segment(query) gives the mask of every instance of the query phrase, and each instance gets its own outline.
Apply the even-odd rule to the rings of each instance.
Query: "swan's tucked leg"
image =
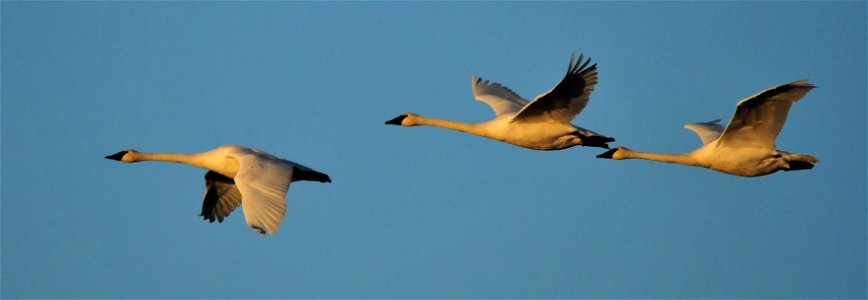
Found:
[[[811,169],[814,167],[814,163],[818,163],[820,161],[814,157],[810,155],[796,154],[779,151],[783,159],[787,162],[788,168],[782,169],[785,171],[793,171],[798,170]]]
[[[251,229],[252,229],[256,232],[260,234],[261,234],[262,237],[266,237],[266,231],[262,228],[256,225],[249,225]]]

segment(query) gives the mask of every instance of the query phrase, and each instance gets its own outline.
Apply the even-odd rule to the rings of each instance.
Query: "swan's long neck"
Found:
[[[187,154],[165,153],[143,153],[139,152],[132,155],[132,162],[145,161],[158,161],[180,163],[207,169],[205,161],[200,154]]]
[[[673,154],[651,153],[630,150],[626,153],[625,158],[632,158],[649,160],[668,163],[672,163],[692,166],[696,166],[700,165],[698,161],[689,153],[679,154]]]
[[[158,153],[143,153],[132,149],[128,149],[106,157],[104,158],[130,163],[145,161],[156,161],[180,163],[211,170],[229,178],[234,178],[240,167],[239,161],[233,156],[231,148],[224,147],[220,147],[210,151],[194,154]]]
[[[416,116],[412,118],[413,125],[426,125],[440,127],[462,132],[470,133],[475,135],[486,136],[485,131],[481,127],[476,124],[471,124],[448,120],[420,116]]]
[[[229,178],[234,178],[239,169],[238,161],[222,154],[210,151],[196,154],[157,153],[144,153],[138,152],[133,155],[130,162],[147,161],[157,161],[181,163],[214,171]]]

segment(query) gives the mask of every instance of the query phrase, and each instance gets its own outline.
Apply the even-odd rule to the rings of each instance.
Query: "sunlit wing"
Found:
[[[786,120],[791,105],[807,94],[814,86],[805,80],[801,80],[771,88],[738,102],[736,112],[719,139],[718,147],[755,147],[769,149],[775,149],[775,140]]]
[[[597,73],[596,64],[589,66],[590,58],[582,63],[583,55],[576,62],[573,54],[566,74],[562,81],[549,91],[540,95],[518,112],[511,122],[547,122],[570,123],[575,116],[586,106],[589,100],[589,96],[597,82]]]
[[[472,78],[472,90],[474,98],[489,105],[494,111],[497,116],[507,113],[513,113],[518,111],[529,102],[522,98],[508,88],[498,83],[487,81],[474,75]]]
[[[264,236],[267,232],[274,236],[286,212],[286,202],[285,197],[291,182],[293,167],[288,162],[280,160],[266,160],[257,158],[255,154],[251,153],[248,155],[240,155],[236,158],[239,163],[239,170],[234,179],[236,186],[243,197],[242,208],[247,224]]]
[[[242,195],[236,187],[234,180],[212,171],[208,171],[205,176],[206,189],[203,201],[201,215],[205,220],[222,222],[225,218],[229,216],[232,211],[242,203]]]
[[[719,124],[720,118],[712,121],[706,122],[688,123],[684,125],[684,128],[688,129],[696,133],[700,138],[704,146],[710,142],[716,140],[720,136],[724,129],[724,127]]]

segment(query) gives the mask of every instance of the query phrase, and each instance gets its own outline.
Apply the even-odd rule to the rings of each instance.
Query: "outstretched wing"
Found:
[[[566,74],[562,81],[549,91],[540,95],[518,112],[511,122],[547,122],[570,123],[575,116],[586,106],[589,100],[589,96],[597,82],[597,73],[596,64],[589,66],[590,58],[581,63],[584,56],[580,55],[579,60],[575,62],[573,54]]]
[[[225,218],[229,216],[232,211],[242,203],[242,195],[236,187],[234,180],[212,171],[208,171],[205,176],[206,189],[203,201],[202,209],[200,215],[204,220],[208,220],[213,223],[216,220],[221,223]]]
[[[497,116],[507,113],[513,113],[518,111],[529,102],[522,98],[508,88],[498,83],[488,81],[473,75],[472,78],[472,91],[475,99],[486,103],[492,108]]]
[[[775,150],[775,140],[786,120],[791,105],[806,95],[814,86],[805,80],[801,80],[771,88],[738,102],[736,111],[728,125],[719,138],[718,147],[757,147]]]
[[[717,119],[707,122],[687,123],[683,127],[695,132],[700,138],[704,146],[710,142],[716,140],[720,136],[724,129],[719,123],[722,120]]]
[[[256,153],[237,154],[234,158],[238,160],[239,169],[234,179],[236,186],[243,198],[242,208],[247,224],[256,231],[264,236],[266,232],[274,235],[282,221],[286,211],[286,204],[285,197],[291,183],[293,168],[289,162],[269,155],[261,155]]]

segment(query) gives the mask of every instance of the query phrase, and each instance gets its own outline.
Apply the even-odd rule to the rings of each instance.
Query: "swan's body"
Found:
[[[572,120],[586,105],[597,81],[596,64],[589,66],[590,58],[582,63],[581,55],[577,62],[572,55],[566,77],[551,90],[540,95],[530,102],[522,98],[506,87],[472,76],[472,88],[474,96],[477,100],[487,103],[495,112],[496,118],[487,122],[472,124],[426,117],[411,113],[406,113],[386,122],[386,124],[406,126],[428,125],[445,128],[480,136],[535,150],[557,150],[569,148],[578,145],[608,148],[607,142],[615,140],[571,124]]]
[[[206,191],[204,197],[201,215],[205,220],[221,222],[240,204],[248,226],[264,236],[268,232],[273,236],[283,219],[286,209],[285,196],[291,182],[301,180],[332,182],[328,176],[296,163],[288,161],[258,150],[239,146],[229,145],[219,147],[209,151],[196,154],[144,153],[129,149],[116,153],[105,158],[130,163],[144,161],[158,161],[182,163],[210,170],[205,175]]]
[[[749,177],[767,175],[781,170],[788,171],[810,169],[818,160],[812,156],[785,152],[776,149],[775,140],[785,122],[791,105],[806,95],[814,86],[804,80],[794,82],[768,89],[739,102],[733,117],[725,129],[717,123],[721,120],[707,122],[686,124],[685,128],[692,130],[698,134],[704,145],[692,152],[681,154],[663,154],[634,151],[623,147],[618,147],[597,156],[616,160],[633,158],[703,167],[729,174]]]

